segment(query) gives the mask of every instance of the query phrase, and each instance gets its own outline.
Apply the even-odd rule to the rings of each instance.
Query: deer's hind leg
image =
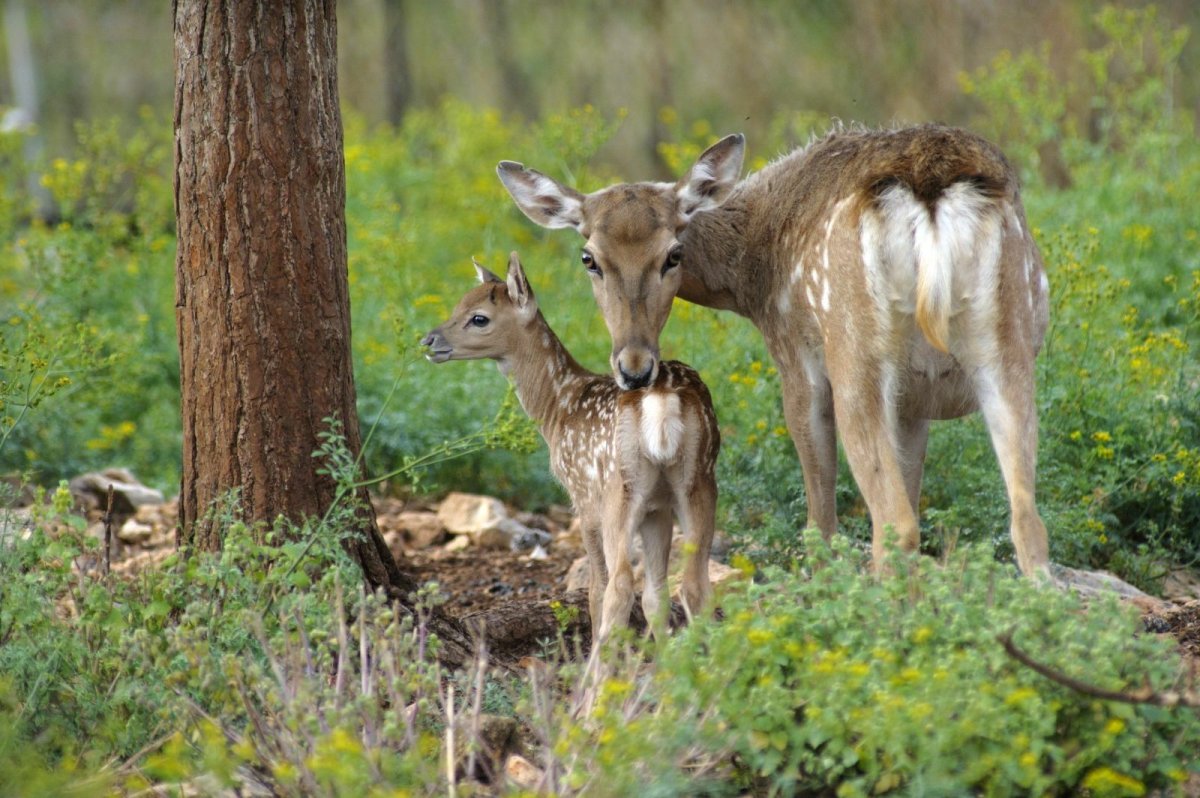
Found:
[[[715,528],[715,518],[717,491],[715,479],[710,473],[699,476],[691,486],[675,486],[676,512],[683,532],[684,566],[681,592],[684,609],[690,619],[707,608],[712,593],[708,565]]]
[[[903,552],[915,552],[919,546],[919,528],[909,487],[913,474],[907,479],[901,463],[898,422],[895,405],[896,379],[894,369],[880,360],[871,361],[860,357],[851,373],[837,373],[831,369],[837,425],[852,473],[868,507],[872,523],[872,551],[874,567],[878,570],[885,566],[888,535],[895,534],[897,547]]]

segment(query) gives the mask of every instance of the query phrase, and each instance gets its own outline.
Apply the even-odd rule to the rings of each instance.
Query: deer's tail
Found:
[[[916,292],[915,317],[917,325],[932,346],[943,352],[948,352],[950,319],[955,309],[954,276],[975,263],[998,254],[985,251],[991,244],[984,230],[984,224],[994,207],[994,200],[970,182],[957,182],[948,187],[935,202],[921,207],[921,212],[913,214],[916,263]]]

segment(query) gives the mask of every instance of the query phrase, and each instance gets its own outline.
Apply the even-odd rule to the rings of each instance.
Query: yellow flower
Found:
[[[1111,441],[1111,435],[1106,431],[1099,431],[1092,434],[1092,439],[1099,443],[1106,443]]]
[[[1139,781],[1105,766],[1101,766],[1089,772],[1082,782],[1082,786],[1097,795],[1118,795],[1135,797],[1145,795],[1145,786]]]

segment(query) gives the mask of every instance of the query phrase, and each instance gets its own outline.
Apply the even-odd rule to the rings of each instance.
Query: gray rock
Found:
[[[131,472],[122,468],[111,468],[100,472],[91,472],[73,478],[69,483],[69,488],[77,504],[85,511],[96,509],[105,510],[107,502],[107,492],[110,484],[114,491],[113,512],[124,515],[133,514],[140,507],[146,505],[159,505],[165,501],[161,492],[141,484]]]

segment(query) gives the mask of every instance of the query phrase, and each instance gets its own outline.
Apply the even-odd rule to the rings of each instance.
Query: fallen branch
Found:
[[[1081,694],[1105,700],[1136,704],[1143,704],[1173,708],[1181,706],[1200,710],[1200,694],[1193,690],[1156,692],[1149,685],[1134,691],[1113,691],[1079,680],[1034,659],[1014,644],[1011,631],[996,637],[1009,656],[1046,678]]]

